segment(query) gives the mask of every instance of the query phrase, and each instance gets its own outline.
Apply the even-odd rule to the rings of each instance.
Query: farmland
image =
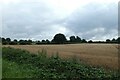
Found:
[[[116,44],[67,44],[63,45],[4,45],[4,47],[8,47],[9,46],[14,48],[18,48],[27,50],[32,53],[37,54],[37,53],[42,51],[43,50],[47,51],[47,55],[50,56],[53,54],[58,53],[60,57],[65,59],[67,58],[74,57],[81,60],[82,61],[90,65],[93,65],[99,67],[103,67],[109,69],[118,69],[118,45]]]
[[[37,54],[32,54],[29,52],[25,50],[17,49],[9,47],[3,47],[2,50],[3,54],[2,55],[2,76],[3,80],[6,80],[6,78],[10,79],[11,78],[38,78],[44,80],[54,79],[61,80],[59,79],[71,80],[78,79],[76,80],[81,80],[85,79],[90,80],[96,79],[94,80],[103,79],[114,80],[118,80],[118,76],[119,76],[117,71],[115,70],[107,70],[104,68],[100,67],[96,67],[85,64],[81,61],[77,60],[77,58],[76,57],[67,59],[61,59],[57,53],[49,57],[46,55],[46,51],[44,50],[43,50],[36,55]]]

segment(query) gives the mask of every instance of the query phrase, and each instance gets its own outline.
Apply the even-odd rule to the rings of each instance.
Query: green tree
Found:
[[[118,43],[120,43],[120,37],[118,37],[117,40]]]
[[[46,38],[46,43],[49,44],[51,42],[47,39]]]
[[[18,42],[17,39],[13,39],[15,40],[13,41],[17,43]]]
[[[17,45],[18,42],[15,38],[14,40],[10,42],[10,45]]]
[[[27,42],[28,45],[31,45],[33,41],[29,39]]]
[[[83,43],[87,43],[88,42],[84,39],[83,38],[81,42]]]
[[[19,40],[19,44],[21,45],[25,45],[25,40]]]
[[[81,38],[77,36],[76,37],[76,42],[81,42]]]
[[[56,34],[53,39],[52,41],[59,44],[64,44],[67,40],[64,34],[58,33],[60,34]]]
[[[44,43],[47,41],[43,40],[40,42]]]
[[[117,43],[116,39],[114,38],[110,41],[113,43]]]
[[[11,40],[10,38],[6,38],[7,45],[8,44],[10,44]]]
[[[89,40],[88,43],[93,43],[93,41],[91,40]]]
[[[4,45],[8,44],[7,43],[5,38],[2,38],[2,44]]]
[[[110,39],[106,39],[106,42],[109,43],[110,43]]]
[[[36,45],[37,43],[38,45],[42,43],[40,41],[36,41]]]
[[[75,36],[70,36],[70,42],[76,42],[76,40]]]

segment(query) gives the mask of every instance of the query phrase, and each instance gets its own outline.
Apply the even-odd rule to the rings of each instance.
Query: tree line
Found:
[[[75,44],[80,43],[120,43],[120,37],[116,38],[118,39],[113,38],[112,40],[108,39],[105,40],[107,41],[93,41],[91,40],[87,41],[86,39],[82,39],[78,36],[70,36],[68,41],[66,37],[64,34],[58,33],[60,34],[56,34],[51,41],[47,39],[46,40],[38,41],[33,41],[29,39],[30,40],[24,40],[20,39],[22,40],[16,40],[18,39],[11,40],[10,38],[6,38],[0,37],[0,42],[4,45],[27,45],[38,44],[36,45],[45,44],[74,44],[77,43]]]

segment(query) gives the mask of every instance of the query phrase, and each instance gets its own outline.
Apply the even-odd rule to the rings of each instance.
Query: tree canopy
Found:
[[[64,34],[58,33],[60,34],[56,34],[53,39],[52,41],[59,44],[64,44],[67,40]]]
[[[86,39],[82,39],[78,36],[70,36],[69,39],[71,40],[67,40],[65,35],[61,33],[59,33],[55,35],[51,41],[47,39],[45,40],[37,41],[33,41],[29,39],[30,40],[24,40],[20,39],[22,40],[18,40],[16,39],[12,40],[9,38],[0,37],[0,43],[4,44],[2,45],[8,45],[6,44],[13,45],[26,45],[37,44],[41,45],[39,44],[67,44],[82,43],[120,43],[120,38],[119,36],[116,40],[115,38],[111,39],[106,39],[106,41],[93,41],[91,40],[87,41]]]

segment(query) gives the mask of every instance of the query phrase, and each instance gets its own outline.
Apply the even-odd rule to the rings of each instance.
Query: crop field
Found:
[[[55,54],[49,57],[47,55],[45,51],[46,50],[43,50],[36,55],[37,54],[33,54],[25,50],[17,49],[9,47],[3,47],[2,50],[3,54],[2,55],[2,76],[3,80],[6,80],[6,78],[10,79],[11,78],[36,78],[42,80],[48,80],[52,78],[54,79],[61,80],[61,79],[68,80],[94,80],[101,80],[105,79],[112,80],[118,80],[119,76],[120,76],[118,71],[116,70],[108,70],[104,68],[100,67],[96,67],[89,65],[85,64],[81,61],[77,60],[77,58],[61,59],[58,54]]]
[[[118,45],[116,44],[66,44],[62,45],[2,45],[5,47],[11,46],[9,47],[24,49],[30,51],[32,53],[37,54],[37,53],[42,51],[43,50],[47,51],[47,55],[50,56],[53,54],[58,53],[61,58],[65,58],[76,57],[74,58],[79,59],[84,62],[90,65],[98,66],[107,68],[108,69],[118,69]]]

